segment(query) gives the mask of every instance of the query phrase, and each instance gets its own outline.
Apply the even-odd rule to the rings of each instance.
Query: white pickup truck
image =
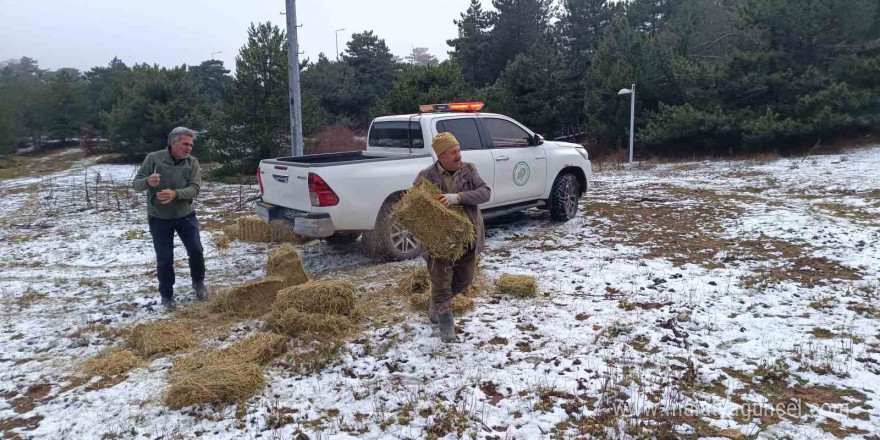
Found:
[[[366,151],[310,155],[262,160],[259,165],[258,178],[262,198],[256,204],[257,214],[266,222],[290,228],[297,234],[325,239],[332,244],[355,241],[362,233],[362,246],[369,252],[389,259],[411,259],[421,254],[420,243],[396,224],[392,206],[404,191],[411,187],[418,172],[436,161],[430,141],[439,132],[452,132],[461,144],[463,161],[475,163],[482,179],[491,187],[491,200],[481,206],[484,217],[489,218],[533,207],[547,209],[554,220],[565,221],[576,216],[579,199],[590,185],[591,167],[587,152],[581,145],[545,140],[518,122],[504,115],[476,112],[483,106],[477,102],[421,106],[423,113],[380,117],[373,120],[368,132]]]

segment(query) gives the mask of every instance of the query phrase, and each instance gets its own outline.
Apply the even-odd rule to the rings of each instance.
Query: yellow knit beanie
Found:
[[[432,147],[438,157],[451,148],[452,148],[460,144],[455,137],[451,133],[447,132],[443,132],[437,134],[432,141]]]

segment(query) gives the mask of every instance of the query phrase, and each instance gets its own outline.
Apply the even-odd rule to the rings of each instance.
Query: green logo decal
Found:
[[[526,162],[521,161],[516,164],[513,170],[513,179],[514,183],[518,186],[522,186],[526,184],[530,177],[530,168]]]

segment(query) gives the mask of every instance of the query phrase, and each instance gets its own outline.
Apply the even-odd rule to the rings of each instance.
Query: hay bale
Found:
[[[294,247],[289,245],[283,245],[269,255],[266,268],[267,277],[279,277],[283,279],[285,286],[291,286],[301,284],[307,282],[310,278],[308,273],[305,269],[300,255]]]
[[[431,286],[430,278],[425,267],[419,267],[411,271],[398,282],[396,292],[401,295],[409,295],[430,292]]]
[[[278,291],[284,287],[285,283],[281,277],[274,277],[249,281],[241,285],[233,287],[228,291],[218,296],[211,301],[211,309],[216,312],[222,313],[232,316],[244,318],[252,318],[260,316],[268,312],[277,295]]]
[[[534,277],[526,275],[520,275],[502,274],[496,284],[498,293],[505,294],[511,294],[520,297],[535,297],[537,294],[537,283]]]
[[[455,260],[461,257],[474,242],[475,238],[474,227],[460,206],[449,208],[435,198],[441,193],[437,186],[422,178],[411,189],[406,192],[394,206],[398,223],[412,233],[421,243],[424,248],[434,257]]]
[[[310,281],[306,283],[286,288],[280,291],[272,309],[284,311],[291,308],[301,312],[321,314],[334,314],[350,316],[354,313],[354,308],[356,288],[353,283],[345,281],[334,281]]]
[[[82,367],[82,371],[87,374],[93,376],[112,376],[126,373],[137,366],[142,361],[132,351],[126,350],[120,350],[101,355],[95,358],[86,361]]]
[[[237,231],[235,231],[236,239],[247,242],[271,242],[302,243],[307,240],[287,229],[268,224],[257,216],[240,217],[237,221]]]
[[[325,314],[301,312],[295,308],[289,308],[285,310],[276,310],[269,314],[266,320],[267,325],[274,331],[291,336],[299,336],[304,333],[315,333],[331,335],[339,335],[344,333],[350,329],[354,324],[350,318],[346,316],[334,314]]]
[[[203,368],[222,360],[263,365],[286,350],[287,337],[274,333],[259,332],[249,337],[236,342],[223,350],[201,351],[176,359],[173,365],[172,374],[190,372]]]
[[[226,249],[229,247],[231,240],[227,234],[223,232],[218,233],[214,234],[214,242],[215,246],[219,249]]]
[[[453,299],[453,313],[458,316],[475,309],[475,302],[472,296],[464,294],[458,294]],[[428,292],[424,294],[415,294],[410,297],[410,304],[411,308],[417,311],[427,313],[427,302],[430,295]]]
[[[221,229],[223,233],[229,241],[233,241],[238,239],[239,231],[239,227],[238,223],[234,223],[225,226]]]
[[[143,324],[139,324],[134,327],[129,338],[129,345],[145,356],[150,356],[158,354],[167,354],[192,347],[195,342],[192,336],[192,330],[190,327],[167,320],[161,320]]]
[[[220,358],[216,358],[198,368],[191,370],[181,370],[172,375],[163,397],[164,403],[171,408],[176,409],[198,404],[228,402],[240,402],[251,396],[264,387],[266,383],[261,366],[254,363],[242,363],[235,359],[228,360]]]

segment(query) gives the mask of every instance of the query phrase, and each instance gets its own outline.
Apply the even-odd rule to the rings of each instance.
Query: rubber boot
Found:
[[[441,341],[445,343],[449,343],[456,342],[457,339],[455,333],[454,325],[454,321],[451,313],[447,313],[443,314],[438,314],[438,318],[440,331],[440,335]]]
[[[199,301],[204,301],[207,296],[207,291],[206,287],[202,281],[198,283],[193,283],[193,287],[195,298]]]

